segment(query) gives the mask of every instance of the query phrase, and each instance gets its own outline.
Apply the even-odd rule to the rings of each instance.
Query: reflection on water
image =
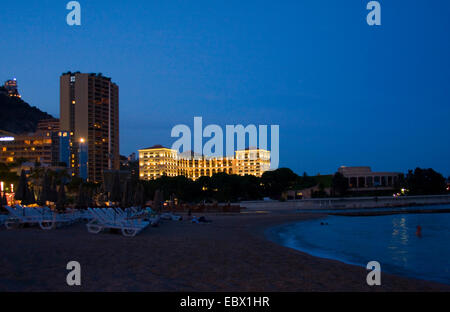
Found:
[[[399,244],[405,246],[408,244],[408,237],[409,239],[408,231],[408,227],[406,223],[406,219],[402,216],[398,218],[394,217],[392,220],[392,237],[389,246],[390,254],[393,260],[405,267],[407,264],[408,253],[407,249],[399,248],[397,247]]]
[[[289,247],[307,252],[317,256],[336,259],[349,263],[365,266],[368,262],[374,260],[380,262],[382,270],[388,272],[406,276],[437,281],[450,284],[450,267],[447,260],[450,256],[450,214],[442,213],[438,214],[414,214],[359,217],[329,216],[325,219],[313,220],[287,225],[276,229],[277,236],[280,243]],[[419,224],[422,228],[422,236],[418,237],[415,232]],[[329,225],[320,225],[324,221]]]

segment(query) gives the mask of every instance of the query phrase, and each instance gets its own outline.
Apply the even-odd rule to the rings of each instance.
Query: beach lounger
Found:
[[[136,235],[149,225],[150,223],[141,219],[134,219],[127,217],[126,213],[123,211],[110,208],[88,208],[89,212],[91,213],[93,218],[87,225],[88,232],[95,234],[99,233],[105,229],[120,229],[123,236],[132,237]]]
[[[24,207],[17,205],[13,206],[15,207],[5,206],[10,214],[8,218],[5,222],[6,229],[12,229],[25,224],[38,224],[41,229],[45,230],[49,230],[61,225],[66,224],[70,224],[74,222],[78,219],[77,215],[73,213],[65,214],[59,214],[51,210],[47,207],[40,208]]]
[[[178,215],[174,215],[173,213],[162,213],[161,215],[161,219],[165,220],[169,220],[178,221],[182,220],[182,217]]]
[[[7,220],[8,216],[6,215],[0,215],[0,225],[3,225],[6,220]]]

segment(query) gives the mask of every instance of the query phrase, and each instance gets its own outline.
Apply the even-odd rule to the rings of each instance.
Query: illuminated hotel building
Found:
[[[69,165],[68,156],[69,143],[70,133],[62,133],[59,129],[59,119],[47,119],[39,121],[36,132],[31,134],[16,134],[0,131],[0,163],[11,163],[21,159],[31,162],[38,162],[45,166],[60,166],[63,161],[67,166]]]
[[[74,173],[82,177],[86,176],[87,180],[91,182],[102,182],[104,170],[118,170],[120,165],[119,150],[119,87],[108,78],[100,74],[76,73],[67,72],[60,77],[60,118],[61,130],[73,134],[71,141],[71,162],[70,166],[74,169]]]
[[[175,150],[158,145],[148,148],[139,150],[139,167],[140,179],[145,180],[149,180],[156,179],[162,176],[167,176],[172,177],[182,175],[194,180],[202,176],[211,176],[217,173],[223,172],[228,174],[247,175],[253,175],[259,177],[266,171],[270,169],[270,152],[262,149],[248,149],[235,152],[235,157],[209,157],[192,153],[184,153],[180,154]]]
[[[38,162],[45,166],[52,166],[56,160],[53,151],[53,143],[51,135],[47,135],[47,133],[37,133],[29,135],[19,135],[2,132],[0,135],[0,163],[12,163],[20,159],[23,159],[30,162]]]
[[[242,175],[252,175],[260,177],[262,173],[270,169],[270,152],[266,150],[258,149],[248,149],[244,150],[239,150],[235,152],[235,174]]]

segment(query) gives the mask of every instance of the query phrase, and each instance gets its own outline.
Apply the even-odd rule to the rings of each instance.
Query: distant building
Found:
[[[71,133],[67,131],[60,131],[58,132],[59,148],[59,159],[58,159],[60,164],[64,163],[65,167],[72,168],[72,160],[74,163],[74,159],[71,156],[71,150],[72,152],[71,143]]]
[[[71,168],[71,144],[70,140],[71,136],[70,132],[60,131],[59,123],[59,119],[48,119],[39,121],[36,133],[18,135],[0,130],[0,163],[11,163],[21,159],[33,163],[37,162],[44,166],[48,166],[62,168]]]
[[[166,176],[173,177],[182,175],[194,180],[202,176],[212,176],[213,174],[223,172],[229,174],[262,176],[261,175],[270,168],[270,152],[262,149],[248,149],[235,152],[235,157],[209,157],[202,155],[197,155],[192,152],[179,154],[176,150],[166,148],[160,145],[156,145],[149,148],[139,150],[139,173],[140,179],[147,180],[157,179],[162,176]]]
[[[22,159],[31,162],[37,162],[43,165],[52,166],[57,162],[57,155],[54,154],[52,137],[46,133],[37,133],[25,135],[8,134],[4,132],[0,132],[0,163],[12,163],[20,159]]]
[[[60,130],[60,120],[55,118],[51,118],[53,119],[48,119],[40,120],[37,126],[37,132],[59,132]]]
[[[67,72],[60,77],[60,120],[61,130],[73,134],[71,141],[71,167],[75,170],[74,174],[82,175],[85,167],[87,180],[91,182],[103,182],[103,170],[118,170],[120,165],[119,152],[119,87],[108,78],[100,74],[76,73]],[[85,152],[87,157],[83,157]]]
[[[129,155],[127,159],[129,160],[127,161],[135,161],[136,159],[136,153],[133,152],[133,153]]]
[[[123,171],[127,171],[130,173],[130,177],[133,179],[138,179],[139,177],[139,162],[136,160],[135,153],[131,153],[128,157],[120,155],[120,170]]]
[[[4,84],[4,88],[9,96],[21,98],[21,96],[18,91],[17,82],[16,78],[13,78],[15,79],[7,80]]]
[[[393,190],[398,184],[401,173],[395,172],[372,172],[370,167],[349,167],[342,166],[338,170],[348,181],[348,186],[350,191],[372,191]]]

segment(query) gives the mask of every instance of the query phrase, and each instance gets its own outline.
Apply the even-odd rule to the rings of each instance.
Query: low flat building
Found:
[[[12,163],[20,159],[35,163],[36,162],[40,163],[45,166],[60,166],[62,162],[66,163],[66,166],[69,166],[67,156],[61,151],[63,134],[59,131],[59,119],[50,119],[41,121],[37,124],[37,132],[29,134],[17,134],[0,131],[0,163]],[[64,134],[67,136],[70,134]]]
[[[223,172],[229,174],[261,176],[265,171],[270,170],[270,152],[262,149],[248,149],[235,152],[235,157],[210,157],[203,155],[199,155],[189,152],[180,154],[175,150],[164,147],[159,144],[149,148],[139,150],[139,173],[140,179],[147,180],[157,179],[162,176],[166,176],[173,177],[182,175],[194,180],[204,176],[211,176],[217,173]]]
[[[52,138],[44,133],[34,133],[36,134],[24,135],[9,134],[6,136],[0,135],[0,163],[12,163],[20,159],[32,162],[38,162],[44,165],[52,166],[53,158]]]
[[[338,170],[348,181],[348,186],[350,191],[366,191],[389,190],[393,190],[398,184],[401,173],[397,172],[373,172],[370,167],[366,166],[358,167],[349,167],[341,166]]]

